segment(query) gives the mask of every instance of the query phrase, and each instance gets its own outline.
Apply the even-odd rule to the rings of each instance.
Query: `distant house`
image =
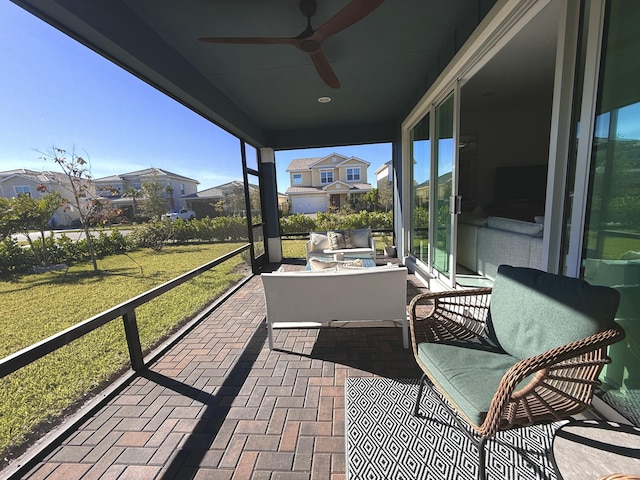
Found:
[[[393,177],[392,160],[390,160],[383,164],[377,169],[375,170],[376,178],[376,188],[381,189],[379,188],[384,187],[393,182]]]
[[[77,207],[73,205],[74,196],[69,179],[65,174],[59,172],[45,171],[37,171],[26,169],[16,169],[0,172],[0,197],[11,198],[24,194],[36,199],[48,192],[58,192],[62,198],[72,202],[60,207],[54,214],[51,220],[52,227],[69,226],[81,217]],[[88,185],[87,202],[92,197],[96,196],[92,187]]]
[[[133,199],[125,194],[130,188],[141,192],[144,182],[159,181],[165,189],[165,196],[167,200],[167,210],[177,210],[181,208],[188,208],[185,198],[197,192],[199,181],[158,168],[150,168],[142,170],[94,179],[95,187],[98,195],[107,199],[115,206],[122,208],[133,206]],[[136,201],[141,203],[145,201],[143,196]]]
[[[290,208],[289,199],[287,195],[279,192],[277,193],[278,201],[278,209],[280,213],[280,214],[285,215],[289,213]]]
[[[233,181],[224,184],[187,195],[183,197],[187,208],[194,211],[197,218],[210,217],[214,217],[224,215],[244,215],[246,211],[246,203],[244,195],[244,184],[240,181]],[[259,201],[259,188],[257,185],[249,184],[249,189],[250,201]],[[252,208],[257,211],[259,208],[259,204]]]
[[[290,174],[290,187],[285,191],[291,202],[291,213],[309,213],[324,212],[330,207],[340,208],[348,202],[350,198],[363,195],[373,188],[367,181],[367,169],[371,163],[355,157],[348,157],[334,153],[325,157],[297,159],[292,160],[286,171]]]
[[[390,160],[380,166],[379,168],[375,170],[376,180],[376,187],[378,191],[378,201],[381,207],[387,211],[393,209],[393,172],[392,161]]]

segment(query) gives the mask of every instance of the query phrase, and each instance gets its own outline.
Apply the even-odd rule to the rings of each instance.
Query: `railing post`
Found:
[[[123,320],[127,343],[129,351],[132,369],[136,371],[142,370],[145,368],[139,334],[136,318],[135,310],[133,308],[122,316]]]

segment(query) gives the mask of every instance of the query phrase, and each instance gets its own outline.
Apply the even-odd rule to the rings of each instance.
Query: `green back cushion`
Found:
[[[583,280],[548,273],[533,269],[501,265],[498,270],[491,298],[489,329],[503,350],[516,358],[524,359],[589,336],[612,327],[619,300],[619,294],[615,289],[601,286],[593,286]]]

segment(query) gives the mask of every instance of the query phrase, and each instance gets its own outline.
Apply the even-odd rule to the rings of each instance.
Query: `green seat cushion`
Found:
[[[613,327],[619,300],[619,294],[615,289],[601,286],[593,286],[583,280],[548,273],[534,269],[501,265],[498,270],[492,293],[488,327],[492,335],[505,352],[519,359],[531,357],[549,350],[581,339]]]
[[[418,357],[428,369],[430,379],[441,386],[458,408],[469,420],[477,425],[481,425],[485,418],[492,399],[504,374],[518,360],[496,348],[483,348],[472,342],[452,342],[448,343],[422,343],[418,345]]]

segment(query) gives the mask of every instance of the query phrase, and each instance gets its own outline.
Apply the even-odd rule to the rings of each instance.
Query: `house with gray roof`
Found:
[[[291,202],[291,213],[309,213],[324,212],[330,207],[339,208],[347,204],[352,197],[361,196],[371,190],[372,186],[367,181],[367,170],[370,163],[356,157],[348,157],[335,153],[324,157],[293,159],[286,171],[290,174],[290,187],[285,191]]]
[[[39,171],[21,168],[0,172],[0,197],[11,198],[21,195],[27,195],[35,199],[42,197],[46,193],[58,192],[62,198],[69,201],[59,208],[53,215],[51,222],[54,227],[69,226],[80,218],[80,214],[73,201],[74,196],[69,179],[64,173],[49,171]],[[95,191],[88,185],[87,201],[95,195]]]
[[[94,179],[95,185],[98,195],[107,199],[115,206],[123,208],[133,205],[133,199],[124,193],[131,189],[141,192],[144,182],[159,181],[166,190],[167,210],[175,210],[188,207],[185,198],[197,192],[200,181],[162,169],[153,167],[146,169]],[[144,195],[136,200],[140,203],[144,202]]]

